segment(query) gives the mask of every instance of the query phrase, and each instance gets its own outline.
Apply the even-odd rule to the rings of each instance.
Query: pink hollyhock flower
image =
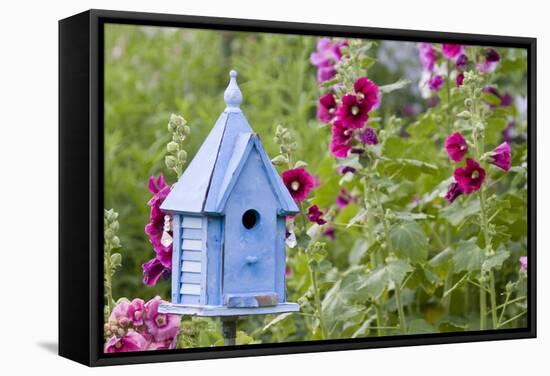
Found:
[[[355,197],[353,197],[350,193],[349,194],[345,188],[342,188],[340,192],[337,196],[336,199],[336,203],[339,208],[343,208],[345,207],[351,202],[355,201]]]
[[[455,67],[460,70],[464,70],[467,66],[468,62],[468,59],[466,55],[465,54],[461,54],[457,59],[455,63]]]
[[[442,53],[445,57],[450,59],[454,58],[458,56],[463,52],[464,48],[462,45],[454,44],[442,44]]]
[[[291,195],[296,202],[300,202],[304,200],[315,186],[317,185],[316,179],[304,168],[300,167],[287,170],[282,173],[282,178],[285,185],[289,191]]]
[[[521,270],[525,271],[526,272],[528,268],[528,258],[527,256],[523,256],[519,258],[519,261]]]
[[[418,47],[419,51],[420,61],[424,69],[431,72],[434,68],[437,57],[436,51],[430,43],[419,43]]]
[[[435,92],[436,91],[440,90],[444,83],[444,80],[442,76],[440,75],[434,75],[428,82],[428,86],[430,90]]]
[[[114,307],[111,313],[109,318],[109,322],[114,322],[121,326],[121,327],[126,328],[131,322],[129,318],[128,313],[129,303],[126,301],[121,301]]]
[[[106,353],[133,352],[147,350],[148,342],[142,335],[134,331],[128,331],[124,336],[120,337],[112,336],[106,344],[104,350],[105,354]]]
[[[362,143],[366,145],[376,145],[379,143],[376,132],[375,131],[372,127],[367,127],[360,133],[359,134],[359,138]]]
[[[144,323],[144,316],[145,312],[144,301],[141,299],[137,298],[132,300],[128,307],[127,314],[132,323],[134,327],[141,327]]]
[[[468,150],[468,146],[464,138],[460,132],[455,132],[447,138],[445,145],[446,150],[451,160],[455,162],[460,162]]]
[[[147,350],[162,350],[175,349],[176,347],[177,341],[177,337],[173,337],[175,338],[164,341],[154,342],[150,342],[147,348]]]
[[[143,281],[146,285],[150,286],[154,286],[161,277],[165,277],[170,274],[171,270],[165,267],[156,257],[142,264],[143,275],[144,275]]]
[[[334,118],[336,114],[337,104],[334,96],[331,92],[322,96],[319,100],[319,104],[317,112],[317,116],[320,121],[327,124]]]
[[[498,146],[494,149],[490,155],[491,159],[491,163],[500,168],[506,171],[509,171],[511,164],[511,148],[507,142],[504,142]]]
[[[148,187],[153,196],[147,204],[151,206],[150,221],[145,227],[145,233],[147,234],[160,262],[167,268],[171,269],[172,251],[172,244],[168,245],[163,244],[162,237],[165,227],[165,214],[161,211],[160,206],[170,192],[170,186],[166,184],[162,175],[161,175],[155,180],[154,176],[151,176],[148,183]],[[171,229],[167,234],[172,235]]]
[[[181,316],[172,314],[159,313],[158,310],[159,305],[164,302],[158,296],[148,301],[145,305],[145,324],[149,333],[151,334],[155,342],[171,340],[178,335]]]
[[[463,193],[467,195],[480,189],[485,178],[486,173],[484,169],[480,166],[478,162],[472,159],[467,158],[466,162],[466,166],[460,167],[454,170],[454,177],[460,189]]]
[[[445,198],[449,203],[453,203],[456,199],[458,197],[463,194],[463,193],[458,184],[459,183],[453,182],[449,187],[447,192]]]
[[[496,67],[496,66],[500,60],[500,55],[495,49],[491,48],[490,48],[485,51],[484,56],[484,60],[483,62],[476,65],[478,69],[481,73],[491,73]]]
[[[311,54],[310,59],[311,63],[317,67],[317,79],[319,83],[321,83],[330,79],[336,74],[335,64],[340,61],[342,56],[341,47],[347,45],[347,41],[334,42],[328,38],[320,38],[317,43],[317,50]]]
[[[364,102],[368,111],[369,111],[380,103],[380,91],[377,85],[366,77],[360,77],[354,84],[354,88],[357,97],[359,101]]]
[[[332,137],[330,145],[330,150],[333,155],[338,158],[346,158],[351,150],[351,145],[350,145],[353,135],[353,130],[343,126],[341,121],[337,120],[333,124],[331,130]]]
[[[360,101],[356,95],[351,94],[347,94],[342,97],[342,104],[338,109],[336,113],[339,120],[345,128],[357,129],[363,127],[369,118],[368,114],[369,110],[369,104],[365,101]]]
[[[456,86],[458,87],[462,86],[464,79],[464,75],[463,73],[459,73],[456,78]]]
[[[327,223],[325,219],[322,218],[322,217],[324,213],[321,211],[317,205],[313,205],[308,208],[307,216],[308,220],[314,223],[316,223],[320,225],[323,225]]]

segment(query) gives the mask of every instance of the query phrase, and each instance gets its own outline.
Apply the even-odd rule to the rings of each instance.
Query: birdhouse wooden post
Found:
[[[229,84],[224,94],[226,107],[189,165],[161,206],[162,211],[172,214],[173,220],[173,250],[172,291],[171,302],[160,306],[160,312],[174,314],[219,317],[239,316],[299,311],[299,304],[286,302],[285,285],[285,216],[298,213],[298,208],[267,155],[257,134],[253,132],[240,108],[242,95],[236,81],[237,73],[231,70]]]

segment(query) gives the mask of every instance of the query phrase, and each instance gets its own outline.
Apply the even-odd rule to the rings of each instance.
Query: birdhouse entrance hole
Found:
[[[259,219],[259,215],[257,211],[252,209],[249,209],[244,213],[242,218],[242,222],[245,228],[250,229],[252,229],[257,223]]]

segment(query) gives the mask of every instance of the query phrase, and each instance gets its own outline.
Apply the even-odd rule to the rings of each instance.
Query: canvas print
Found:
[[[527,56],[526,49],[453,44],[229,31],[106,23],[104,27],[104,264],[104,354],[119,353],[394,336],[527,328],[528,262],[527,203]]]

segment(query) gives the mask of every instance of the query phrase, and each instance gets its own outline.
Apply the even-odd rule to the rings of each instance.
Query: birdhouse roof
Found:
[[[279,213],[284,214],[294,214],[298,212],[298,208],[270,160],[261,143],[258,135],[254,133],[240,108],[242,95],[236,81],[236,71],[230,71],[230,82],[224,94],[224,99],[227,106],[218,119],[216,123],[185,171],[162,204],[161,209],[169,212],[222,214],[227,200],[245,162],[254,148],[260,156],[270,185],[279,203]]]

